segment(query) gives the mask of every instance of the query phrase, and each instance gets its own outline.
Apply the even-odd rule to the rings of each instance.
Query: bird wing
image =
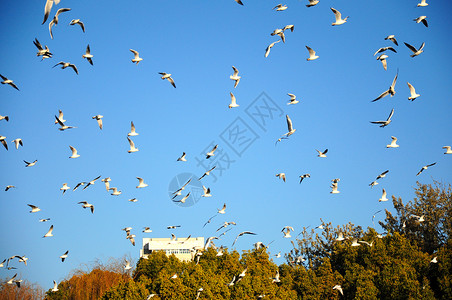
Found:
[[[55,23],[53,19],[49,24],[49,31],[51,38],[52,40],[53,38],[52,27]]]
[[[41,25],[45,23],[49,16],[54,1],[52,0],[47,0],[45,6],[44,13],[45,11],[44,19]]]
[[[237,76],[239,72],[238,69],[233,66],[232,67],[234,71],[234,72],[233,76]]]
[[[236,99],[233,93],[231,92],[230,91],[231,101],[231,105],[236,105]]]
[[[176,88],[176,86],[174,80],[173,81],[172,77],[168,77],[167,80],[171,83],[174,88]]]
[[[398,71],[395,76],[391,85],[391,88],[394,89],[395,87],[396,82],[398,77]]]
[[[305,46],[309,52],[309,53],[311,57],[314,56],[315,56],[316,52],[311,48],[307,46]]]
[[[77,75],[79,74],[77,69],[75,65],[73,64],[69,64],[69,68],[70,67],[75,71]]]
[[[425,18],[420,21],[423,23],[423,26],[424,24],[427,28],[428,26],[428,24],[426,19]]]
[[[389,96],[389,90],[387,90],[381,94],[375,99],[370,102],[374,102],[379,100],[387,96],[388,94]]]
[[[135,127],[133,121],[131,123],[131,132],[134,133],[135,133]]]
[[[77,155],[77,151],[74,147],[70,146],[69,146],[72,152],[72,155]]]
[[[131,148],[135,148],[134,142],[129,138],[127,138],[129,142]]]
[[[34,42],[33,40],[34,45],[39,49],[37,50],[43,50],[43,48],[39,41],[38,41],[36,37]]]
[[[403,43],[414,53],[418,52],[417,51],[417,49],[411,45],[405,42]]]
[[[83,32],[85,33],[85,30],[84,23],[80,21],[76,23],[79,24],[81,27]]]
[[[390,50],[396,53],[398,52],[392,47],[386,47],[387,50]]]
[[[433,166],[437,163],[436,162],[428,165],[426,166],[428,167]]]
[[[330,8],[335,15],[336,21],[342,20],[341,19],[341,13],[337,10],[331,7],[332,8]]]
[[[394,108],[393,108],[390,113],[387,119],[387,121],[389,121],[393,115],[394,113]]]
[[[90,54],[90,47],[88,43],[86,50],[86,54]]]
[[[135,57],[136,60],[139,56],[139,53],[136,51],[132,49],[129,50],[133,53],[134,53]]]
[[[288,129],[289,132],[293,131],[292,121],[291,120],[289,116],[287,115],[286,114],[286,118]]]
[[[62,8],[58,10],[55,16],[58,17],[61,13],[66,12],[72,10],[69,8]]]
[[[407,84],[410,90],[410,93],[412,97],[416,94],[415,89],[408,81]]]

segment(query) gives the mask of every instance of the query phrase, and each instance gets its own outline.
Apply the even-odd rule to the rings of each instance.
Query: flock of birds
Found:
[[[209,237],[202,249],[192,249],[193,257],[199,261],[203,251],[210,247],[216,248],[220,257],[223,253],[223,246],[217,248],[213,242],[233,228],[225,229],[231,225],[237,225],[232,221],[222,223],[216,231],[225,230],[217,237]],[[117,197],[122,193],[119,188],[110,186],[111,178],[98,176],[90,181],[77,182],[72,192],[83,186],[83,191],[94,184],[99,178],[105,185],[106,191]],[[271,48],[280,42],[285,43],[285,32],[294,32],[294,25],[287,25],[283,28],[274,30],[270,35],[279,37],[281,39],[271,43],[265,50],[264,58],[269,57]],[[191,178],[179,188],[173,192],[172,201],[183,204],[190,196],[191,192],[185,193],[184,191],[195,178]],[[128,153],[139,152],[132,138],[139,135],[132,120],[127,138],[130,147]],[[38,50],[36,55],[43,59],[50,59],[53,55],[47,45],[43,47],[36,38],[33,42]],[[381,61],[385,70],[387,70],[387,51],[397,52],[393,46],[379,48],[374,55],[380,54],[376,59]],[[52,29],[59,24],[61,14],[71,11],[71,8],[60,8],[49,23],[49,35],[53,39]],[[54,121],[60,131],[77,128],[68,124],[61,109]],[[296,131],[290,117],[286,114],[287,132],[277,139],[276,143],[289,139]],[[376,102],[389,95],[394,96],[398,76],[397,72],[389,88],[371,102]],[[16,269],[10,264],[15,258],[27,265],[27,256],[14,255],[0,263],[0,267],[5,267],[9,269]],[[349,17],[343,18],[341,12],[334,8],[330,8],[335,18],[333,26],[345,25]],[[60,0],[46,0],[43,24],[48,20],[53,6],[59,4]],[[383,128],[390,125],[394,112],[393,108],[385,120],[370,122]],[[241,78],[239,71],[236,67],[232,66],[233,74],[228,77],[234,82],[234,88],[237,88]],[[403,43],[414,53],[410,57],[415,57],[423,53],[425,42],[418,48],[407,43]],[[59,66],[63,69],[70,68],[78,75],[78,70],[75,64],[62,61],[52,67]],[[126,238],[135,246],[135,236],[130,226],[122,229],[126,234]],[[166,80],[176,89],[176,85],[171,73],[160,72],[161,80]],[[87,60],[89,64],[93,66],[93,57],[89,43],[82,57]],[[413,101],[421,96],[416,91],[413,85],[407,82],[410,93],[409,100]],[[225,202],[214,216],[210,217],[203,227],[209,224],[216,216],[225,214],[227,206]],[[331,179],[331,193],[336,194],[340,193],[338,186],[340,178]],[[8,85],[17,90],[20,90],[14,81],[0,74],[3,81],[0,83]],[[305,46],[309,54],[307,61],[313,61],[320,58],[311,47]],[[135,49],[129,49],[133,54],[132,63],[138,65],[143,59]],[[378,185],[379,180],[385,177],[390,170],[386,170],[376,177],[374,181],[369,184],[370,188]],[[295,229],[291,226],[286,226],[281,230],[284,238],[291,238],[291,233]],[[247,269],[234,277],[228,286],[232,286],[245,277]],[[69,148],[71,152],[70,159],[76,159],[81,156],[75,147],[70,144]],[[94,205],[85,201],[79,201],[80,206],[94,213]],[[73,19],[68,25],[78,25],[85,33],[85,24],[79,19]],[[236,97],[230,91],[231,101],[229,105],[230,109],[239,107]],[[15,275],[6,282],[20,287],[21,280]],[[99,129],[103,129],[102,115],[96,115],[91,118],[97,122]],[[289,99],[288,105],[295,105],[299,102],[294,94],[288,93]],[[232,245],[234,246],[239,237],[246,235],[256,235],[256,232],[244,231],[237,235]],[[421,16],[413,20],[428,27],[427,16]],[[392,136],[387,148],[398,148],[397,138]],[[219,145],[215,145],[211,150],[205,153],[206,159],[213,157]],[[212,197],[210,188],[203,185],[203,192],[202,197]],[[353,239],[352,246],[360,246],[360,244],[366,244],[371,247],[373,242],[359,241]],[[143,178],[137,177],[138,182],[137,189],[148,187]],[[17,138],[12,141],[16,149],[24,145],[21,138]],[[288,9],[287,5],[279,4],[272,9],[281,12]],[[29,203],[30,213],[36,213],[42,210],[37,206]],[[327,158],[328,149],[321,151],[316,149],[319,158]],[[60,189],[63,195],[72,188],[64,182]],[[201,181],[217,167],[215,165],[196,180]],[[388,35],[385,39],[398,46],[395,35]],[[8,144],[6,136],[0,136],[0,140],[6,150],[8,150]],[[182,240],[178,239],[172,234],[171,243],[183,243],[191,237]],[[434,166],[437,162],[422,166],[417,176],[430,167]],[[388,201],[386,190],[383,187],[380,202]],[[54,227],[52,224],[46,234],[42,238],[51,238]],[[26,167],[35,167],[38,161],[37,159],[32,162],[24,161]],[[306,7],[312,7],[317,5],[320,1],[310,0]],[[301,184],[305,178],[310,178],[310,174],[299,175],[299,183]],[[255,244],[255,249],[268,248],[263,243],[259,242]],[[177,161],[187,162],[186,154],[184,151]],[[281,172],[275,176],[286,182],[286,174]],[[69,250],[59,256],[63,263],[68,256]],[[452,154],[451,146],[444,146],[445,154]],[[424,216],[411,216],[420,223],[424,221]],[[126,261],[124,268],[126,271],[132,269],[130,262]],[[335,241],[342,241],[346,239],[340,232]],[[332,288],[343,294],[341,286],[337,285]],[[416,6],[423,7],[429,5],[423,0]],[[153,232],[149,227],[143,227],[143,233]],[[292,263],[304,262],[304,258],[298,257]],[[271,281],[279,283],[279,272]],[[0,116],[0,120],[9,121],[9,116]],[[167,226],[167,229],[177,229],[180,225]],[[58,284],[54,281],[53,291],[58,291]],[[5,191],[16,187],[12,185],[7,185]],[[241,0],[235,0],[239,5],[244,5]],[[131,198],[129,202],[136,202],[137,198]],[[38,220],[46,223],[50,218]],[[198,298],[203,289],[201,287],[198,291]],[[437,263],[436,256],[431,262]],[[176,273],[170,278],[178,278]],[[322,225],[315,228],[322,229]]]

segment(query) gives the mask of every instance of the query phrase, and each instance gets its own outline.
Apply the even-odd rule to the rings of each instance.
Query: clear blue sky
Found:
[[[229,247],[240,231],[253,231],[258,235],[240,237],[235,246],[236,250],[250,249],[253,243],[276,241],[268,248],[273,254],[291,251],[290,239],[282,238],[281,228],[287,225],[295,228],[294,237],[305,226],[317,227],[321,218],[336,225],[350,222],[365,227],[372,226],[371,217],[379,209],[391,209],[391,202],[379,203],[382,188],[407,202],[413,198],[415,183],[452,182],[452,155],[443,155],[445,145],[452,145],[450,53],[451,4],[447,1],[432,1],[428,7],[416,8],[417,1],[321,1],[316,7],[306,8],[307,1],[287,1],[288,9],[282,13],[271,9],[280,2],[244,0],[244,7],[232,0],[210,1],[63,1],[54,7],[46,24],[42,25],[45,0],[23,4],[16,1],[1,1],[0,8],[1,42],[0,73],[16,82],[20,92],[7,85],[0,85],[1,115],[8,115],[11,121],[0,120],[0,135],[8,137],[9,151],[0,147],[1,227],[0,261],[15,254],[28,256],[28,267],[13,261],[18,270],[0,269],[0,277],[6,278],[18,273],[19,278],[39,283],[46,289],[65,278],[69,271],[83,263],[129,254],[137,261],[142,237],[213,236],[223,221],[234,221],[238,224],[215,244]],[[212,190],[212,198],[203,198],[190,207],[179,207],[170,201],[168,191],[170,183],[177,174],[190,173],[201,176],[205,170],[196,159],[211,167],[226,153],[234,162],[216,169],[201,182]],[[63,197],[59,189],[65,181],[72,189],[79,181],[89,181],[100,175],[113,178],[111,184],[123,191],[121,196],[110,196],[100,180],[85,190],[68,191]],[[262,104],[263,91],[277,110],[261,127],[250,116]],[[289,24],[295,25],[294,32],[286,31],[286,42],[274,45],[268,58],[264,58],[266,46],[280,38],[270,36],[271,31]],[[387,72],[373,54],[382,46],[394,46],[398,53],[389,52]],[[399,73],[395,95],[373,103],[369,102],[389,87],[398,69]],[[51,49],[53,58],[41,61],[32,42],[36,38]],[[140,152],[127,154],[130,121],[134,121],[139,136],[132,137]],[[53,28],[54,40],[49,39],[48,24],[58,8],[73,8],[60,15],[58,25]],[[59,109],[63,110],[66,124],[78,127],[60,133],[54,122]],[[285,114],[290,116],[297,131],[275,147],[275,141],[287,131]],[[343,26],[330,26],[334,20],[331,5],[350,18]],[[213,141],[224,151],[208,160],[202,155]],[[403,41],[418,47],[425,41],[424,53],[413,59]],[[130,225],[137,236],[137,244],[134,248],[120,229]],[[77,75],[70,69],[51,68],[60,61],[74,62],[81,74]],[[368,121],[385,120],[393,107],[395,112],[390,125],[382,129]],[[177,89],[159,78],[158,72],[172,73]],[[237,67],[242,78],[236,89],[231,80],[232,66]],[[203,229],[204,222],[220,208],[227,203],[226,214],[217,216]],[[332,195],[329,187],[333,178],[340,178],[340,194]],[[82,58],[88,43],[92,48],[94,67]],[[407,83],[412,83],[421,96],[411,103]],[[321,58],[308,62],[305,44],[314,49]],[[372,189],[367,185],[388,168],[390,173]],[[131,63],[133,56],[129,49],[136,49],[144,60],[137,65]],[[397,136],[400,149],[385,149],[392,136]],[[87,201],[95,206],[94,215],[79,205],[78,201]],[[234,93],[240,107],[229,110],[230,92]],[[412,20],[422,15],[428,16],[429,28]],[[233,131],[247,129],[247,136],[234,141]],[[86,33],[79,27],[67,25],[73,19],[82,19]],[[296,94],[300,103],[289,106],[287,93]],[[70,160],[69,145],[75,146],[81,156]],[[90,117],[103,114],[103,131]],[[10,141],[21,137],[25,145],[16,150]],[[140,176],[150,185],[143,189],[135,189]],[[390,34],[396,35],[399,47],[383,39]],[[416,177],[420,167],[433,162],[438,163]],[[41,238],[53,223],[55,229],[51,238]],[[30,214],[27,204],[38,205],[42,211]],[[315,149],[327,149],[327,158],[318,158]],[[312,176],[299,185],[298,176],[309,172]],[[35,167],[25,168],[22,160],[36,160]],[[287,173],[286,184],[274,176],[279,172]],[[63,264],[59,258],[67,249],[70,255]],[[183,152],[187,153],[187,162],[175,161]],[[143,226],[150,226],[153,232],[145,234],[141,232]],[[178,230],[166,230],[167,225],[182,225]],[[16,189],[2,191],[6,185],[16,185]],[[48,223],[37,222],[40,218],[52,218]],[[136,204],[126,201],[136,196]]]

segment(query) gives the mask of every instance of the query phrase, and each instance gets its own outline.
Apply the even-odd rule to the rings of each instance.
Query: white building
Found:
[[[167,256],[174,254],[179,260],[188,261],[193,259],[192,252],[193,250],[202,249],[204,246],[204,237],[198,237],[194,238],[188,237],[190,238],[177,238],[173,240],[170,238],[143,238],[143,246],[140,252],[140,257],[145,258],[154,251],[162,250],[166,252]]]

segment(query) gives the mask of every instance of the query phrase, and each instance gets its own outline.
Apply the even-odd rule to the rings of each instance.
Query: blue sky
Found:
[[[317,227],[321,218],[336,225],[350,222],[365,227],[372,226],[371,217],[379,209],[391,209],[391,202],[379,203],[382,188],[407,202],[413,198],[415,183],[451,182],[452,155],[443,155],[445,145],[452,145],[450,129],[451,93],[450,68],[450,3],[434,1],[427,7],[416,7],[417,1],[321,1],[316,7],[306,8],[307,1],[287,1],[288,9],[282,12],[271,10],[279,1],[245,1],[242,7],[232,0],[210,1],[61,1],[52,11],[46,24],[41,26],[45,0],[23,5],[5,0],[0,5],[1,37],[0,73],[17,83],[20,92],[7,85],[0,86],[1,114],[10,116],[10,122],[0,121],[0,135],[8,137],[9,151],[0,148],[0,187],[14,184],[17,188],[1,193],[1,236],[0,259],[20,254],[29,257],[28,266],[13,261],[18,270],[0,269],[0,277],[6,278],[18,273],[19,278],[38,283],[46,289],[65,278],[70,270],[99,258],[120,257],[127,254],[138,260],[141,237],[213,236],[224,221],[234,221],[238,224],[215,244],[230,247],[239,231],[253,231],[258,235],[241,237],[235,245],[236,250],[250,249],[253,243],[274,241],[269,249],[273,254],[290,252],[291,240],[282,238],[282,226],[294,226],[297,235],[304,226]],[[195,205],[183,208],[171,202],[168,195],[169,183],[180,173],[192,173],[199,177],[206,170],[197,163],[197,159],[214,165],[224,155],[235,161],[220,173],[219,167],[201,182],[212,190],[212,198],[201,198]],[[238,155],[224,140],[236,121],[255,139]],[[68,191],[63,197],[59,189],[65,181],[72,189],[78,182],[91,180],[100,175],[113,178],[111,184],[122,191],[121,196],[110,196],[100,180],[85,190]],[[262,128],[249,116],[264,97],[279,111]],[[294,32],[286,31],[286,42],[274,45],[268,58],[264,58],[265,47],[279,38],[270,36],[271,31],[289,24],[295,25]],[[389,52],[387,72],[372,54],[382,46],[394,46],[398,53]],[[36,38],[51,49],[53,58],[41,61],[32,42]],[[127,136],[132,120],[140,136],[132,137],[140,152],[128,154]],[[289,139],[275,145],[275,141],[287,131],[285,114],[290,116],[297,131]],[[60,15],[58,25],[53,28],[54,40],[49,39],[48,24],[57,10],[64,7],[73,9]],[[389,87],[399,69],[395,96],[370,102]],[[68,124],[78,128],[60,132],[54,122],[60,108]],[[331,5],[350,19],[342,26],[330,26],[334,20]],[[224,151],[206,161],[202,154],[212,142]],[[133,247],[120,229],[130,225],[137,236],[137,246]],[[425,41],[424,53],[413,59],[403,41],[418,47]],[[60,61],[74,62],[81,74],[77,75],[70,69],[51,68]],[[390,125],[382,129],[368,121],[385,120],[393,107],[395,112]],[[203,230],[202,226],[223,204],[227,204],[226,214],[217,216]],[[329,186],[333,178],[340,178],[340,194],[331,195]],[[232,66],[237,67],[242,78],[236,89],[231,80]],[[82,58],[88,43],[92,49],[94,67]],[[421,96],[411,103],[407,83],[412,83]],[[314,49],[321,58],[308,62],[305,44]],[[367,185],[388,168],[390,173],[372,189]],[[177,88],[160,79],[158,72],[171,73]],[[129,49],[138,50],[144,60],[137,65],[130,63],[133,56]],[[80,207],[78,201],[87,201],[95,206],[94,215]],[[400,149],[385,149],[392,136],[397,136]],[[230,92],[234,93],[240,107],[229,110]],[[422,15],[427,15],[428,29],[412,20]],[[86,34],[77,26],[68,25],[72,19],[82,19]],[[296,94],[300,103],[288,106],[288,93]],[[75,146],[81,156],[70,160],[69,145]],[[103,114],[103,131],[90,117]],[[10,141],[21,137],[25,145],[16,150]],[[399,47],[383,39],[390,34],[396,35]],[[420,167],[433,162],[438,163],[416,177]],[[41,238],[53,223],[55,229],[51,238]],[[38,205],[42,211],[30,214],[27,204]],[[318,158],[315,149],[327,149],[327,158]],[[141,176],[149,186],[143,189],[135,189]],[[39,161],[33,168],[25,168],[22,160],[35,161]],[[299,185],[298,176],[309,172],[312,176]],[[286,184],[274,176],[281,172],[287,173]],[[59,258],[67,249],[70,255],[63,264]],[[187,162],[175,161],[183,152],[187,153]],[[141,232],[143,226],[150,226],[153,232],[145,234]],[[178,230],[166,230],[167,225],[182,225]],[[52,218],[48,223],[37,222],[40,218]],[[135,197],[139,202],[133,203],[126,201]]]

